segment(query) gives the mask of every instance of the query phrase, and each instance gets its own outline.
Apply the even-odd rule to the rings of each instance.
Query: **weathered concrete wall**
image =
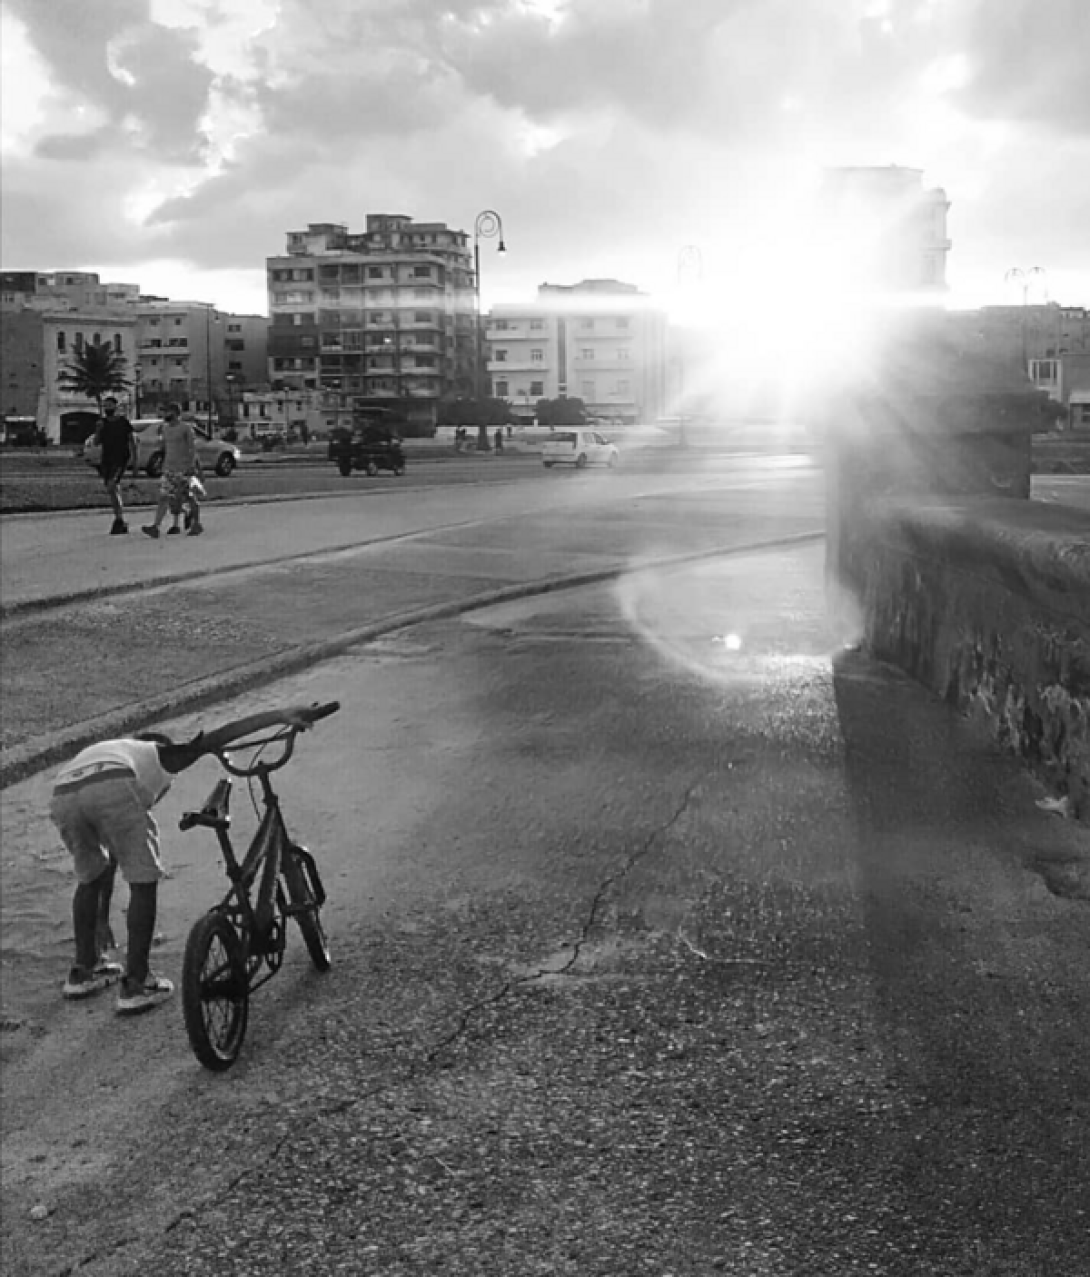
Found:
[[[866,644],[876,655],[898,665],[984,726],[994,738],[1023,758],[1057,795],[1068,796],[1070,815],[1090,822],[1090,517],[1080,510],[1000,498],[930,499],[919,497],[873,500],[857,510],[851,534],[839,544],[839,576],[857,597]]]

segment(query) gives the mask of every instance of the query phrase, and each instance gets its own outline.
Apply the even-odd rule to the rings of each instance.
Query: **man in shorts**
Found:
[[[188,530],[190,536],[200,535],[204,529],[201,521],[199,503],[191,484],[193,478],[199,476],[200,468],[195,435],[191,424],[181,418],[181,406],[170,402],[164,409],[164,418],[160,431],[164,452],[157,508],[152,525],[142,527],[143,533],[156,540],[160,535],[160,526],[169,508],[173,516],[170,534],[179,533],[179,521],[184,507],[188,502],[191,513]]]
[[[121,483],[126,469],[130,467],[135,480],[138,472],[138,446],[132,425],[128,418],[119,412],[116,398],[108,397],[103,400],[103,414],[96,425],[94,440],[102,446],[100,470],[114,515],[111,535],[128,533],[121,494]]]
[[[88,747],[62,768],[55,779],[50,816],[73,860],[78,883],[72,902],[76,960],[61,991],[67,1000],[87,998],[121,979],[117,1013],[130,1016],[156,1007],[173,993],[173,982],[151,972],[149,964],[156,919],[158,881],[163,875],[158,826],[150,811],[169,788],[174,775],[232,742],[278,724],[306,730],[311,723],[300,707],[253,714],[179,744],[158,733],[105,741]],[[125,967],[106,957],[111,943],[109,912],[115,874],[119,867],[130,889]]]

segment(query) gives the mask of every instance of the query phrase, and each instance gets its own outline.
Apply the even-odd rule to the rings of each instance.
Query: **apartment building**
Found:
[[[287,235],[286,255],[267,258],[270,327],[268,361],[272,384],[321,392],[329,402],[360,402],[393,408],[420,426],[434,425],[439,401],[472,392],[475,355],[475,311],[473,263],[467,235],[442,223],[418,223],[400,214],[368,214],[364,232],[353,232],[340,223],[317,223]]]
[[[666,399],[666,318],[637,287],[614,280],[586,280],[574,285],[541,285],[534,303],[496,305],[489,313],[486,331],[488,350],[487,369],[492,395],[509,401],[520,419],[533,421],[537,400],[564,397],[583,399],[590,416],[621,423],[652,421],[664,414]]]
[[[82,420],[91,408],[59,393],[55,380],[60,368],[79,344],[104,332],[126,358],[132,385],[124,406],[133,415],[157,411],[164,402],[177,399],[186,411],[215,416],[230,394],[267,385],[267,320],[264,316],[232,315],[203,302],[178,301],[143,295],[138,284],[102,282],[96,273],[76,271],[20,271],[0,273],[0,310],[4,314],[5,386],[10,401],[3,406],[6,414],[35,412],[43,429],[54,442],[68,442],[83,429]]]
[[[820,192],[814,251],[822,256],[832,284],[848,290],[885,294],[940,294],[946,291],[946,261],[951,245],[946,228],[950,203],[943,188],[924,189],[922,170],[896,165],[881,167],[838,167],[825,170]]]

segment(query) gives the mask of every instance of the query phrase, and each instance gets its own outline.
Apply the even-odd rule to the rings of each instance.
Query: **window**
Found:
[[[1042,360],[1030,360],[1030,377],[1036,383],[1056,381],[1057,375],[1058,361],[1046,359]]]
[[[530,385],[529,395],[533,397],[542,397],[544,394],[544,385],[543,381],[533,381]]]
[[[160,322],[159,317],[153,317],[148,320],[149,326],[158,326]]]
[[[506,331],[508,328],[508,321],[504,319],[498,319],[494,321],[494,328],[498,331]]]
[[[424,266],[418,265],[413,267],[413,276],[417,278],[430,278],[432,274],[432,268],[429,266]]]
[[[82,351],[84,344],[83,332],[78,332],[74,334],[73,342],[74,348],[77,352]]]
[[[57,332],[57,350],[63,353],[66,349],[66,333],[62,330]]]
[[[174,326],[181,326],[183,323],[183,317],[174,317],[173,322]]]
[[[544,353],[543,349],[531,349],[531,360],[534,362],[543,362],[544,357]]]
[[[434,355],[426,355],[417,354],[415,357],[415,367],[425,367],[430,368],[435,366],[436,360]]]
[[[508,397],[509,392],[509,382],[505,380],[497,380],[495,383],[495,396],[502,398]]]
[[[615,384],[614,394],[618,395],[627,396],[630,391],[630,384],[628,380],[618,380]]]
[[[170,347],[186,347],[188,344],[188,339],[184,337],[174,338],[169,339],[167,345]]]
[[[415,311],[413,316],[414,322],[421,323],[431,323],[434,319],[432,312],[428,311]]]
[[[580,352],[580,357],[586,361],[592,361],[594,358],[594,352],[593,348],[583,348]]]
[[[496,362],[506,362],[508,353],[506,349],[496,349],[493,353],[493,357]]]
[[[380,280],[384,278],[384,270],[380,267],[373,266],[368,268],[368,279],[378,279]]]
[[[123,348],[122,343],[122,335],[119,333],[115,333],[113,339],[114,349],[116,353],[121,353]]]
[[[629,329],[630,325],[630,320],[626,317],[617,317],[615,322],[618,329]]]
[[[630,349],[623,347],[616,350],[616,357],[618,361],[628,361],[630,358]]]
[[[531,319],[529,327],[533,331],[539,331],[544,329],[544,321],[540,319]]]
[[[99,347],[102,343],[101,333],[95,332],[93,336],[92,344]]]
[[[238,333],[242,331],[242,325],[237,323],[229,323],[226,330],[230,333]]]
[[[593,318],[584,318],[580,323],[580,327],[584,330],[593,330],[595,326],[595,322]]]

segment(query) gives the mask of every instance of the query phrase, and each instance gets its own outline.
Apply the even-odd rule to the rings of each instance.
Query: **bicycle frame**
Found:
[[[255,769],[262,788],[261,799],[264,810],[257,830],[243,859],[239,861],[230,836],[229,804],[232,782],[229,778],[221,778],[201,813],[205,823],[215,831],[231,888],[215,908],[230,917],[243,941],[248,970],[253,974],[252,960],[264,961],[270,969],[262,979],[251,984],[254,990],[278,971],[284,945],[284,934],[273,926],[288,910],[283,897],[278,900],[278,885],[285,847],[291,843],[283,817],[278,796],[274,791],[266,765],[258,764]],[[251,898],[254,882],[259,883],[256,898]]]

